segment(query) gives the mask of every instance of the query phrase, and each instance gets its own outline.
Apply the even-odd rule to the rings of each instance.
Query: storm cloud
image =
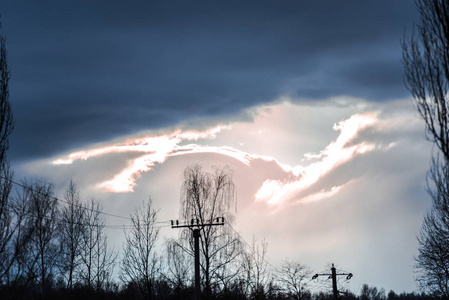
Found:
[[[157,129],[197,117],[231,115],[255,105],[269,102],[281,96],[290,96],[296,99],[324,99],[337,96],[361,97],[373,101],[385,101],[408,95],[402,83],[402,68],[400,60],[400,38],[416,17],[412,1],[204,1],[76,1],[5,1],[1,6],[3,32],[6,37],[12,78],[10,82],[11,98],[17,124],[12,143],[11,158],[16,159],[44,157],[76,147],[145,129]]]

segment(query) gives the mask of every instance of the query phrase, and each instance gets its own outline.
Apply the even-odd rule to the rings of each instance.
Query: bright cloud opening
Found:
[[[377,149],[375,144],[362,141],[356,142],[356,138],[361,131],[379,122],[376,114],[372,113],[352,114],[354,115],[333,125],[333,130],[339,132],[338,137],[318,153],[305,153],[302,164],[294,165],[280,163],[276,158],[256,153],[249,153],[227,145],[216,146],[204,145],[204,140],[215,141],[225,130],[230,133],[236,130],[233,126],[224,126],[220,125],[201,131],[183,131],[179,129],[172,132],[148,136],[141,138],[129,139],[122,143],[118,143],[87,150],[79,151],[57,159],[51,162],[55,165],[64,165],[71,164],[78,160],[87,160],[113,153],[143,153],[139,157],[129,160],[126,167],[110,179],[96,184],[96,188],[104,191],[117,193],[132,192],[136,185],[136,180],[141,177],[141,173],[151,171],[156,164],[162,164],[170,157],[192,154],[205,153],[212,153],[224,155],[237,160],[248,166],[254,161],[273,163],[286,175],[284,179],[267,178],[255,194],[255,200],[272,205],[283,203],[288,200],[311,202],[330,197],[341,190],[343,186],[337,186],[310,194],[306,190],[335,168],[347,162],[357,155],[363,154]],[[235,144],[240,145],[245,144],[238,140]],[[266,139],[263,133],[259,139]],[[202,144],[192,143],[190,142],[201,142]],[[268,110],[262,110],[266,114]],[[300,199],[296,199],[301,194]]]
[[[261,188],[256,194],[256,201],[262,201],[271,204],[276,204],[288,200],[318,181],[323,176],[330,172],[334,168],[348,161],[357,155],[372,151],[376,145],[363,142],[349,146],[351,141],[355,139],[360,131],[376,123],[377,119],[376,115],[371,113],[357,114],[352,116],[348,119],[341,121],[334,125],[334,130],[341,132],[336,141],[332,142],[322,151],[318,154],[305,154],[308,160],[312,159],[317,161],[305,167],[298,166],[292,169],[301,169],[301,175],[295,174],[297,177],[290,181],[270,180],[266,180]],[[334,188],[333,192],[320,193],[314,196],[308,196],[308,199],[323,199],[326,195],[330,197],[340,190]]]

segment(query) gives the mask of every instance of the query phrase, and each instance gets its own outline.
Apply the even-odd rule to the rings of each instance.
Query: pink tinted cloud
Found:
[[[60,165],[71,164],[77,160],[86,160],[112,153],[123,153],[132,152],[143,153],[143,155],[129,161],[127,166],[121,172],[117,174],[111,179],[96,185],[99,189],[111,192],[131,192],[136,184],[136,179],[140,177],[142,172],[148,172],[157,164],[161,164],[165,162],[168,157],[175,156],[199,153],[216,153],[232,157],[248,165],[252,157],[248,154],[229,147],[202,146],[194,144],[183,145],[182,143],[186,141],[195,141],[207,139],[214,139],[218,133],[226,129],[231,129],[227,126],[218,126],[202,131],[189,130],[189,131],[176,130],[173,132],[156,136],[148,136],[143,138],[131,139],[122,143],[104,146],[98,148],[71,153],[65,157],[57,159],[53,161],[53,165]]]
[[[291,172],[294,176],[284,180],[277,180],[267,179],[256,194],[256,201],[262,201],[271,204],[278,204],[290,199],[303,192],[312,185],[335,168],[351,160],[354,156],[374,150],[376,146],[374,144],[361,141],[355,144],[350,144],[358,135],[359,132],[377,122],[377,118],[375,114],[369,113],[363,114],[356,114],[345,120],[341,121],[334,125],[334,130],[341,132],[337,139],[329,144],[325,149],[318,154],[310,154],[306,155],[307,160],[316,160],[307,166],[298,166],[291,168]],[[322,190],[316,194],[307,196],[307,199],[296,199],[296,201],[307,200],[325,199],[333,195],[340,190],[344,186],[333,186],[328,189]]]
[[[326,174],[336,167],[348,161],[355,156],[373,150],[375,145],[364,142],[350,144],[361,130],[370,126],[378,120],[374,114],[357,114],[334,125],[334,130],[339,132],[338,138],[327,146],[324,150],[317,154],[307,156],[305,161],[313,161],[308,166],[282,164],[272,157],[249,153],[227,146],[213,146],[201,145],[193,143],[185,144],[187,142],[215,139],[222,130],[233,130],[227,126],[218,126],[202,131],[188,131],[176,130],[169,133],[128,140],[124,142],[72,153],[52,162],[56,165],[71,164],[77,160],[86,160],[112,153],[126,153],[130,152],[143,153],[139,157],[129,160],[127,166],[109,180],[98,183],[96,187],[100,190],[117,193],[133,191],[137,180],[143,172],[151,171],[156,164],[163,164],[169,157],[192,154],[205,153],[214,153],[231,157],[249,166],[257,160],[258,164],[273,163],[286,173],[284,179],[267,178],[255,194],[255,199],[270,204],[281,203],[304,191]],[[313,195],[307,195],[306,201],[313,201],[329,197],[341,190],[342,186],[332,186]]]

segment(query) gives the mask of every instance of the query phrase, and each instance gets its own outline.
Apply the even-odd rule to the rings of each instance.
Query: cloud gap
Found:
[[[162,164],[170,157],[203,153],[213,153],[227,156],[237,160],[248,166],[256,160],[263,163],[273,163],[280,168],[285,175],[280,179],[267,178],[255,194],[255,200],[271,205],[278,204],[294,199],[294,202],[312,202],[328,198],[339,192],[345,185],[338,185],[315,191],[310,188],[324,176],[340,165],[347,162],[357,155],[363,154],[374,150],[376,146],[371,143],[360,141],[355,142],[360,132],[373,126],[378,120],[376,114],[372,113],[356,114],[333,125],[333,129],[339,132],[337,139],[328,144],[323,150],[315,154],[308,152],[302,162],[309,162],[307,166],[283,164],[273,157],[244,152],[229,146],[214,146],[200,145],[192,142],[216,139],[218,134],[224,130],[232,130],[232,127],[219,125],[202,131],[191,130],[185,131],[178,129],[168,133],[127,140],[124,142],[76,152],[55,160],[51,163],[58,165],[72,164],[75,160],[86,160],[112,153],[126,153],[133,152],[142,153],[142,155],[129,161],[128,165],[111,179],[96,184],[96,188],[103,191],[118,193],[132,192],[136,185],[136,181],[141,177],[142,173],[151,171],[156,164]]]

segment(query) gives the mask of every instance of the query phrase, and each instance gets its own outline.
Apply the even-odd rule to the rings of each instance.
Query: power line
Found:
[[[57,223],[66,223],[83,226],[102,227],[110,229],[130,230],[136,228],[131,224],[110,224],[104,223],[100,224],[96,224],[85,222],[81,222],[69,220],[65,219],[60,216],[53,217],[53,218]],[[170,221],[160,221],[152,223],[155,224],[160,224],[162,225],[153,226],[153,228],[163,228],[170,227]],[[34,212],[30,212],[28,211],[25,215],[30,216],[35,218],[39,218],[40,217]],[[48,216],[43,215],[45,216],[40,216],[43,219],[50,221],[52,218]],[[7,207],[12,209],[17,208],[13,205],[8,203]],[[164,225],[161,224],[166,224]]]
[[[258,253],[256,251],[242,236],[238,233],[232,225],[233,224],[229,224],[231,228],[238,236],[250,249],[254,254],[259,256],[259,258],[260,258],[268,264],[266,265],[268,265],[277,272],[280,273],[282,273],[283,272],[273,265],[271,263]],[[314,279],[311,279],[304,284],[307,285]]]
[[[124,219],[128,220],[132,220],[128,217],[126,217],[101,211],[97,209],[86,207],[80,204],[73,204],[76,206],[85,210],[89,210],[89,211],[105,215],[112,217]],[[1,179],[7,180],[14,184],[23,188],[42,195],[47,196],[46,194],[39,191],[37,191],[30,187],[24,184],[17,182],[13,180],[0,175]],[[59,198],[55,196],[49,196],[49,197],[54,199],[57,201],[62,202],[68,204],[72,204],[65,200]]]
[[[41,195],[46,196],[57,201],[67,204],[72,205],[72,204],[84,210],[90,211],[96,213],[108,216],[127,220],[132,222],[132,218],[114,214],[105,212],[104,211],[88,207],[75,203],[71,203],[65,200],[59,198],[55,196],[50,196],[40,191],[35,190],[31,187],[0,175],[0,178],[11,182],[11,183],[21,187],[30,191]],[[101,226],[105,228],[112,229],[116,229],[129,230],[134,228],[134,226],[129,224],[114,225],[102,224],[94,224],[84,223],[78,225],[95,226]],[[162,225],[152,227],[156,228],[160,228],[169,227],[170,220],[165,221],[157,221],[153,223]],[[70,222],[59,218],[55,221],[64,222]],[[47,217],[43,217],[47,219]]]
[[[229,223],[230,226],[233,231],[238,235],[239,239],[243,241],[250,249],[254,254],[259,256],[264,262],[276,271],[280,273],[281,271],[277,268],[274,266],[254,249],[240,234],[236,231],[232,225],[232,224]]]
[[[132,225],[106,225],[105,227],[109,229],[127,230],[131,230],[137,228]],[[158,229],[162,228],[166,228],[172,226],[169,224],[165,224],[167,225],[152,226],[152,228]]]

